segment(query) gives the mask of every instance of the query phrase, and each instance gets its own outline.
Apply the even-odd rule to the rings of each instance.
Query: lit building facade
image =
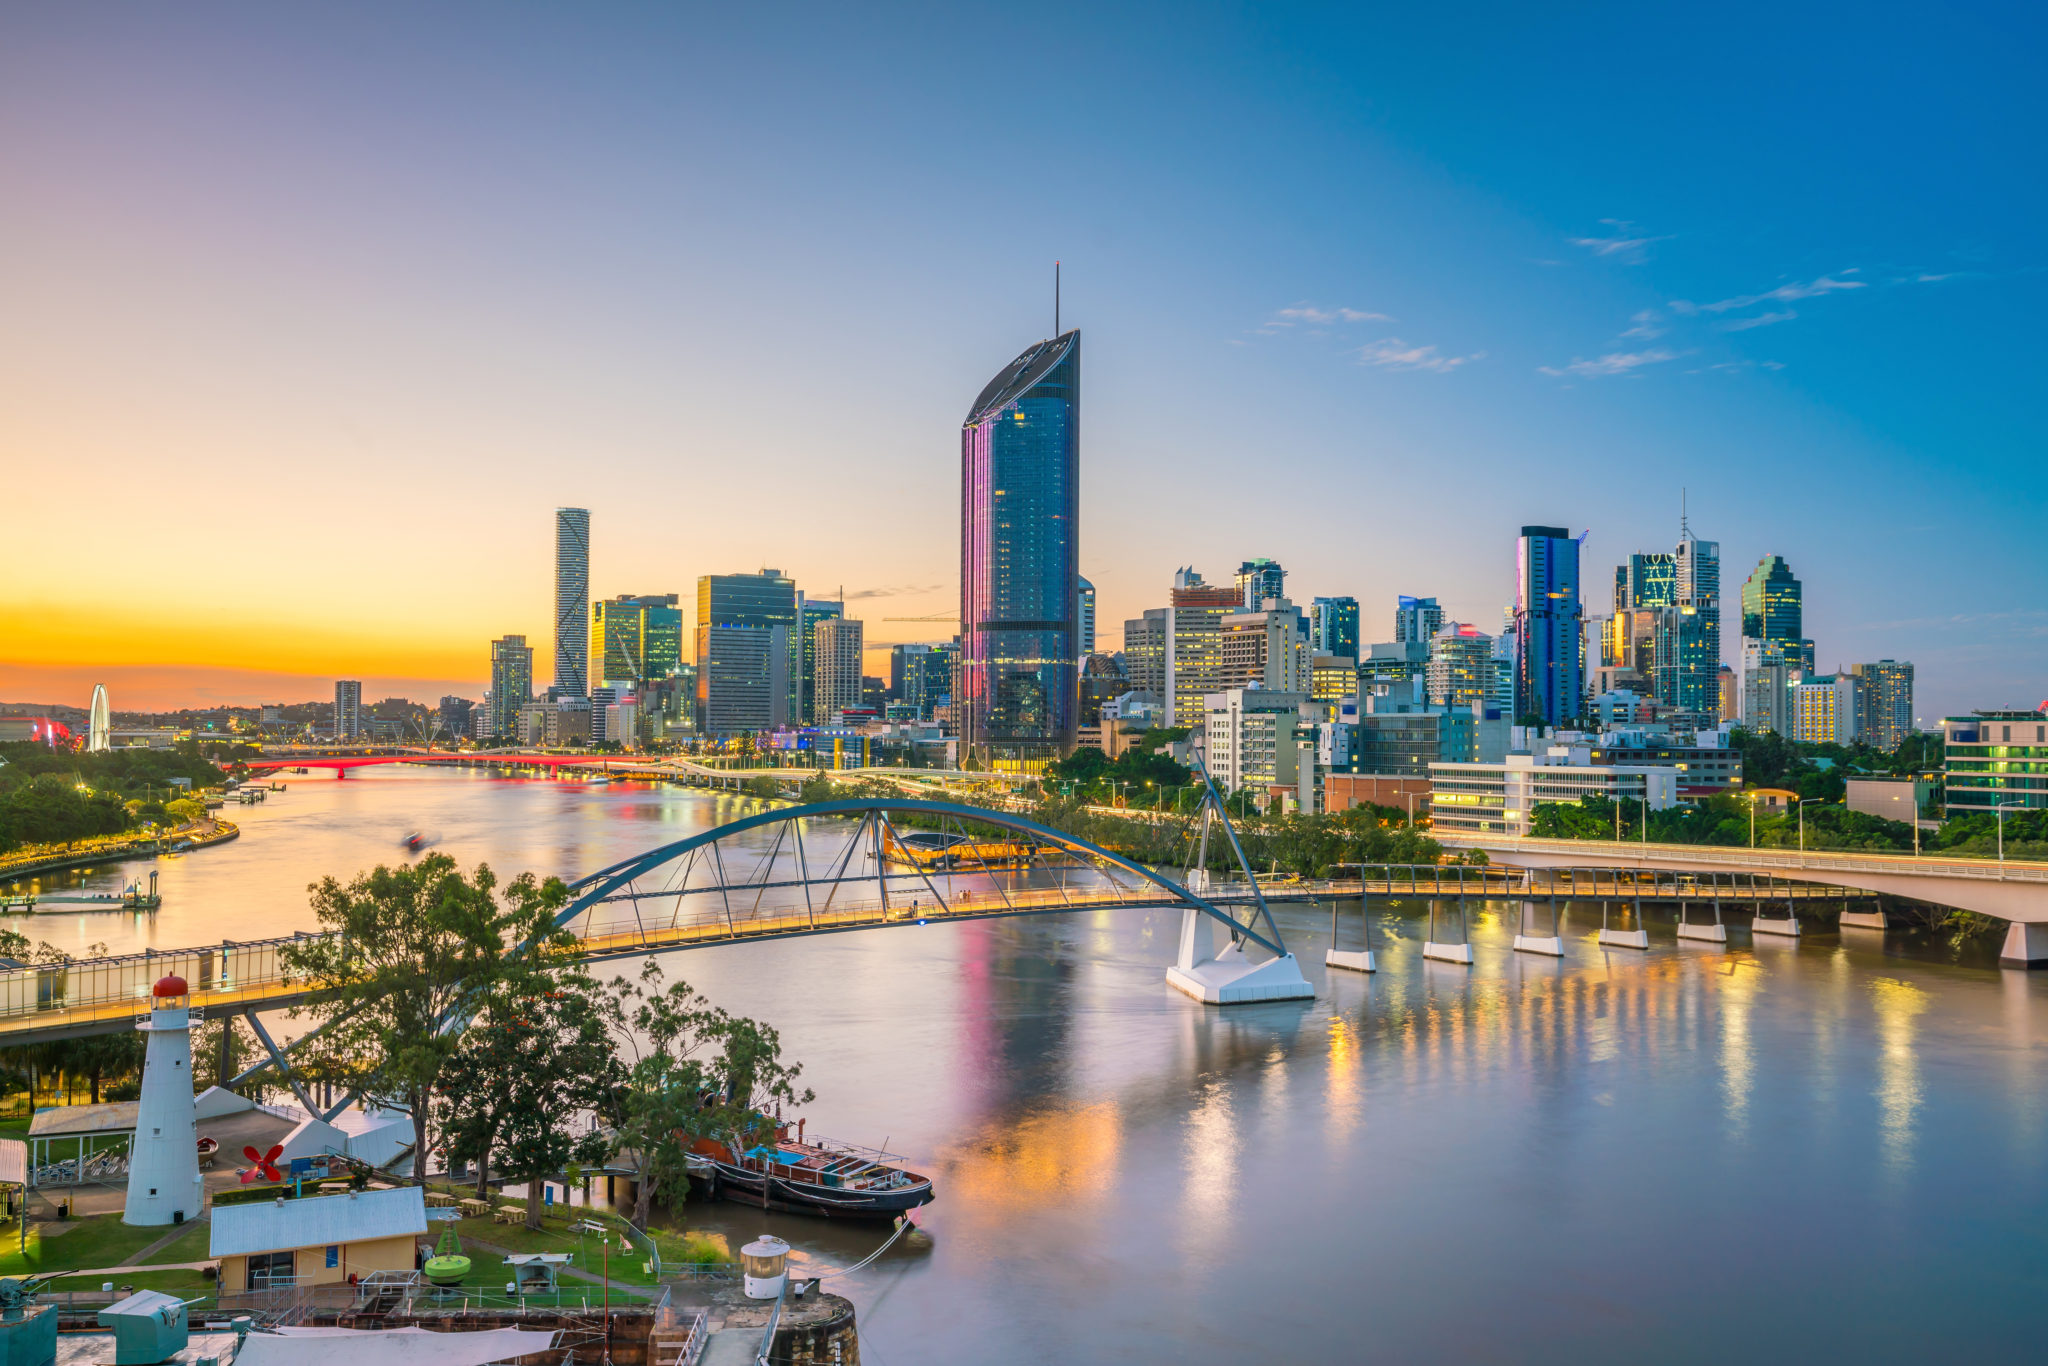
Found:
[[[1676,675],[1673,681],[1673,695],[1667,699],[1679,708],[1720,720],[1721,617],[1719,543],[1699,540],[1682,521],[1680,539],[1674,557],[1674,589],[1680,624],[1676,632]]]
[[[1030,347],[995,376],[976,399],[962,427],[961,659],[955,704],[965,758],[1000,769],[1033,769],[1072,750],[1076,739],[1080,650],[1076,617],[1079,604],[1079,332],[1072,331]]]
[[[1509,754],[1501,763],[1439,763],[1431,765],[1431,817],[1434,830],[1453,833],[1527,835],[1537,807],[1547,803],[1576,804],[1588,795],[1607,796],[1610,800],[1644,802],[1652,810],[1666,809],[1678,804],[1676,768],[1593,764],[1587,751],[1559,746],[1542,755]]]
[[[819,621],[814,628],[813,675],[811,691],[812,705],[819,724],[827,723],[841,711],[862,706],[862,666],[865,628],[862,621],[833,617]]]
[[[1258,687],[1291,692],[1309,692],[1307,647],[1299,631],[1299,613],[1285,598],[1267,598],[1260,609],[1235,612],[1224,616],[1219,623],[1219,658],[1223,687]]]
[[[1206,762],[1211,779],[1226,793],[1247,789],[1263,793],[1276,786],[1301,787],[1304,763],[1311,783],[1315,757],[1315,725],[1300,715],[1306,694],[1235,687],[1206,697],[1204,711]]]
[[[590,603],[589,580],[589,510],[578,508],[556,508],[555,513],[556,549],[554,671],[552,691],[556,696],[585,696],[590,686],[588,622]]]
[[[1078,623],[1078,650],[1080,659],[1084,660],[1096,651],[1096,589],[1090,581],[1084,578],[1077,578],[1077,598],[1076,619]]]
[[[790,664],[791,694],[788,713],[792,721],[807,724],[820,724],[829,717],[829,713],[820,714],[814,698],[817,628],[820,623],[844,616],[843,602],[808,599],[800,590],[797,595],[798,613],[797,629],[791,635],[792,658]]]
[[[519,715],[533,697],[533,650],[522,635],[506,635],[490,643],[490,686],[487,698],[486,735],[511,738],[519,734]]]
[[[361,737],[364,728],[361,707],[361,683],[357,680],[338,680],[335,685],[335,698],[333,712],[333,730],[335,741],[344,743],[351,742]]]
[[[1436,598],[1402,595],[1397,597],[1397,606],[1394,618],[1394,643],[1430,642],[1443,625],[1443,614]]]
[[[1547,726],[1559,726],[1580,716],[1583,697],[1583,610],[1580,598],[1580,545],[1564,527],[1524,526],[1517,544],[1517,584],[1514,614],[1517,706],[1520,712]]]
[[[649,681],[673,676],[682,664],[683,617],[677,594],[658,595],[625,595],[592,603],[589,658],[596,678],[602,685],[635,688]]]
[[[1140,618],[1126,620],[1123,629],[1123,649],[1125,672],[1136,691],[1144,691],[1163,702],[1166,695],[1166,669],[1167,639],[1170,626],[1170,608],[1146,609]]]
[[[1858,735],[1860,720],[1858,713],[1862,690],[1859,679],[1850,674],[1793,676],[1786,689],[1787,738],[1797,743],[1822,744],[1851,744]]]
[[[702,576],[698,582],[695,640],[697,698],[696,721],[699,733],[717,738],[761,731],[789,723],[791,638],[797,627],[797,596],[794,582],[771,568],[756,574]]]
[[[1166,726],[1193,727],[1206,715],[1206,697],[1225,688],[1221,654],[1221,626],[1224,618],[1241,610],[1242,599],[1236,587],[1207,585],[1192,568],[1178,571],[1170,594],[1166,638],[1165,684]]]
[[[1360,645],[1360,613],[1358,601],[1353,597],[1316,597],[1311,604],[1309,642],[1313,652],[1358,660]]]
[[[1978,711],[1966,717],[1946,717],[1942,723],[1945,753],[1943,795],[1949,817],[2048,808],[2048,710],[2036,711]]]
[[[1789,660],[1798,661],[1802,653],[1803,638],[1803,586],[1782,556],[1765,555],[1745,580],[1741,592],[1742,638],[1774,642],[1781,647]]]
[[[1862,681],[1861,740],[1887,753],[1895,749],[1914,732],[1913,706],[1914,668],[1911,662],[1884,660],[1851,666],[1850,672]]]
[[[1428,701],[1435,706],[1466,707],[1500,703],[1498,675],[1493,637],[1468,624],[1453,622],[1445,624],[1432,639],[1426,671]]]

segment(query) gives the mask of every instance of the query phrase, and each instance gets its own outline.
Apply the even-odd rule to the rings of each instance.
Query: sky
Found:
[[[1053,325],[1052,262],[1063,263],[1062,324],[1083,330],[1082,572],[1097,585],[1104,648],[1189,565],[1216,582],[1254,555],[1280,559],[1294,600],[1348,593],[1385,639],[1396,594],[1436,595],[1450,617],[1497,630],[1523,523],[1584,530],[1588,610],[1604,611],[1613,563],[1675,542],[1682,497],[1697,535],[1720,541],[1730,663],[1738,583],[1762,555],[1783,554],[1801,579],[1823,669],[1886,657],[1916,662],[1921,718],[2048,698],[2048,424],[2041,401],[2048,266],[2041,11],[2025,6],[1272,6],[76,5],[0,12],[0,437],[0,700],[83,704],[103,680],[117,709],[312,699],[357,676],[370,696],[481,695],[491,637],[523,631],[548,669],[554,506],[591,508],[594,593],[692,592],[697,575],[781,568],[814,598],[846,594],[873,644],[944,637],[948,627],[888,620],[957,610],[959,421],[986,380]]]

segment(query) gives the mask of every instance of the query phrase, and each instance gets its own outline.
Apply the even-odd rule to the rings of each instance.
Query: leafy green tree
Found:
[[[719,1010],[681,980],[664,986],[661,969],[650,958],[637,982],[621,977],[610,983],[603,1010],[624,1071],[623,1083],[611,1089],[602,1108],[621,1156],[636,1163],[636,1203],[630,1220],[644,1230],[656,1195],[687,1187],[687,1153],[698,1138],[744,1143],[762,1126],[761,1113],[770,1106],[808,1104],[814,1093],[796,1086],[802,1067],[782,1060],[779,1035],[769,1026]]]
[[[309,888],[316,917],[327,934],[288,945],[281,954],[288,973],[309,980],[315,989],[307,1004],[294,1010],[317,1018],[325,1031],[309,1045],[309,1070],[341,1079],[380,1105],[408,1110],[414,1119],[416,1179],[425,1182],[431,1104],[441,1072],[462,1042],[455,1024],[484,1007],[494,991],[531,991],[545,978],[546,967],[574,949],[574,939],[553,929],[553,915],[569,898],[563,882],[524,874],[505,887],[501,906],[495,874],[482,863],[467,877],[446,854],[430,854],[415,864],[376,868],[344,884],[329,876]],[[540,946],[535,952],[513,952],[527,941]]]
[[[485,1197],[494,1151],[506,1179],[527,1185],[526,1227],[540,1228],[540,1183],[575,1163],[602,1163],[610,1154],[610,1140],[597,1130],[574,1131],[574,1120],[599,1108],[622,1078],[592,980],[580,972],[562,972],[550,983],[522,982],[517,990],[499,990],[470,1029],[438,1080],[443,1145],[452,1168],[459,1158],[477,1163],[477,1194]]]

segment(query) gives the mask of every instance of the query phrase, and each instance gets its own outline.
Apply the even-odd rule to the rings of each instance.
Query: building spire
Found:
[[[1055,340],[1061,335],[1060,328],[1060,262],[1056,259],[1055,266],[1055,325],[1053,336]]]

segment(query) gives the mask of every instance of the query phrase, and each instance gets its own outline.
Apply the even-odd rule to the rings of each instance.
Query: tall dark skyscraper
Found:
[[[553,692],[559,696],[587,697],[589,689],[589,512],[585,508],[556,508],[555,646]]]
[[[1356,597],[1315,597],[1310,608],[1310,645],[1315,652],[1358,660],[1360,648],[1360,612]]]
[[[1524,526],[1518,542],[1515,623],[1518,673],[1516,690],[1518,711],[1552,727],[1576,719],[1582,710],[1583,666],[1579,544],[1564,527]]]
[[[1767,555],[1761,559],[1744,583],[1741,592],[1741,634],[1744,639],[1771,642],[1779,645],[1788,657],[1798,654],[1803,638],[1803,586],[1780,555]]]
[[[1028,348],[991,380],[975,401],[962,427],[961,631],[958,710],[965,757],[1000,768],[1034,768],[1073,749],[1078,713],[1078,652],[1079,332],[1075,330]]]

